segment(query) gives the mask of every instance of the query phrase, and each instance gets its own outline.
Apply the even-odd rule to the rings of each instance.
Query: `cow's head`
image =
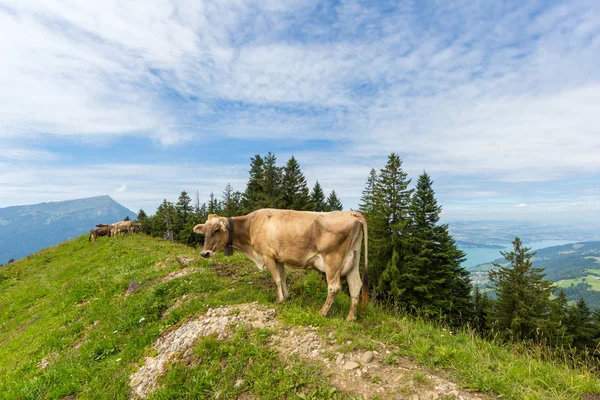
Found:
[[[205,239],[203,249],[201,253],[202,257],[207,258],[224,249],[227,244],[229,239],[228,222],[227,218],[218,216],[215,214],[210,214],[206,223],[196,225],[193,229],[194,232],[198,234],[205,234]]]

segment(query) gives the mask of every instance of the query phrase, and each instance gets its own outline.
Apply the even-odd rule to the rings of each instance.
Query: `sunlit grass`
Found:
[[[450,377],[462,386],[513,399],[579,399],[583,393],[600,393],[600,380],[585,364],[577,368],[534,347],[501,345],[482,340],[468,331],[451,332],[424,320],[386,311],[372,304],[356,323],[345,322],[350,302],[347,294],[339,293],[327,319],[318,312],[326,296],[326,284],[318,272],[288,270],[291,300],[283,304],[276,304],[274,287],[268,272],[258,270],[238,252],[232,257],[219,256],[209,260],[199,258],[195,249],[143,236],[103,238],[91,244],[81,237],[50,248],[0,269],[0,399],[56,399],[75,394],[78,399],[124,399],[129,397],[128,377],[152,351],[153,344],[163,331],[196,314],[221,305],[256,301],[276,308],[281,322],[290,325],[313,325],[324,335],[331,333],[341,352],[379,349],[382,344],[394,350],[382,361],[397,366],[406,357]],[[225,398],[233,398],[246,392],[256,398],[348,398],[349,394],[334,389],[322,378],[320,366],[293,359],[287,366],[267,344],[268,332],[239,330],[230,340],[219,342],[212,338],[204,338],[196,346],[196,362],[188,366],[173,364],[153,398],[213,398],[218,391]],[[163,282],[161,278],[184,267],[192,269],[189,275]],[[245,385],[234,387],[238,379],[245,380]],[[43,370],[39,363],[45,359],[49,363]]]

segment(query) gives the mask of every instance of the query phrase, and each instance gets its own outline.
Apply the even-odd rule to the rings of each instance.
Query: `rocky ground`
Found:
[[[458,388],[456,384],[428,370],[408,359],[402,359],[390,364],[385,362],[385,356],[395,350],[382,344],[376,351],[359,352],[355,351],[344,352],[342,348],[351,348],[351,343],[336,343],[332,332],[324,335],[311,326],[297,327],[288,327],[276,318],[276,310],[256,303],[248,303],[212,309],[203,314],[184,322],[164,333],[155,343],[155,356],[145,358],[144,365],[130,376],[131,398],[136,399],[145,398],[157,387],[160,376],[164,374],[170,362],[184,362],[192,356],[192,349],[197,340],[205,336],[214,335],[220,340],[227,340],[234,327],[245,326],[254,329],[268,329],[274,332],[271,338],[272,346],[279,351],[283,360],[297,356],[316,364],[322,366],[324,375],[332,385],[347,393],[361,396],[367,400],[377,396],[384,399],[432,400],[439,399],[483,399],[488,397],[478,393],[467,392]]]

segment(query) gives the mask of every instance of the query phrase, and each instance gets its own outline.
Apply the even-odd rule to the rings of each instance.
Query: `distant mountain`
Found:
[[[0,209],[0,264],[6,264],[9,259],[18,259],[42,249],[59,243],[87,232],[98,223],[110,223],[122,220],[128,216],[132,219],[136,218],[136,213],[124,207],[108,196],[93,197],[66,201],[42,203],[34,205],[14,206]]]
[[[558,287],[564,289],[569,300],[578,300],[583,296],[591,308],[600,308],[600,241],[567,244],[536,250],[535,255],[532,259],[534,267],[545,268],[546,278],[551,281],[556,282]],[[488,281],[488,271],[493,268],[493,263],[504,265],[508,263],[502,258],[498,258],[494,262],[482,264],[469,268],[474,284],[485,285]]]

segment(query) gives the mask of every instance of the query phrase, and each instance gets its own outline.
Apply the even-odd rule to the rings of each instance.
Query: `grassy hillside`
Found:
[[[239,255],[208,260],[198,259],[194,249],[142,236],[99,239],[97,243],[90,243],[82,236],[0,268],[0,399],[123,399],[131,397],[130,376],[158,352],[155,343],[208,310],[228,304],[259,303],[245,307],[275,309],[275,325],[239,326],[224,340],[213,335],[200,339],[182,361],[169,364],[165,374],[158,377],[159,388],[149,394],[154,399],[191,398],[338,398],[359,398],[355,380],[387,391],[373,393],[372,398],[408,398],[412,394],[432,390],[442,379],[456,383],[458,391],[475,390],[484,393],[470,398],[492,398],[499,394],[508,399],[579,399],[582,394],[600,394],[600,379],[586,368],[574,369],[559,362],[543,362],[536,350],[498,346],[481,340],[466,332],[454,333],[426,322],[383,311],[371,305],[357,323],[348,323],[344,321],[349,305],[348,295],[339,295],[327,319],[317,313],[327,293],[317,272],[295,272],[288,278],[293,299],[281,305],[274,304],[275,294],[267,272],[258,271]],[[301,347],[308,336],[348,356],[370,350],[378,351],[379,372],[355,378],[332,361],[340,355],[331,352],[331,361],[322,362],[284,352],[284,360],[273,344],[273,336],[297,337],[294,346]],[[403,379],[395,383],[386,375],[398,373]]]

